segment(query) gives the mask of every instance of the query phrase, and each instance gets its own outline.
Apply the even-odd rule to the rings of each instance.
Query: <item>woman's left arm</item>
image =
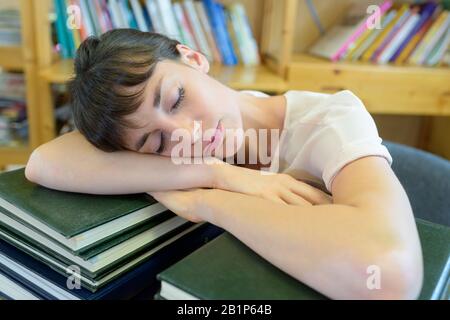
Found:
[[[421,248],[411,208],[406,193],[384,158],[371,156],[356,160],[343,168],[334,179],[332,187],[333,204],[310,206],[285,205],[256,197],[217,189],[167,192],[151,194],[173,211],[193,221],[208,221],[227,230],[267,260],[294,277],[331,298],[338,299],[414,299],[418,297],[422,285],[423,267]]]

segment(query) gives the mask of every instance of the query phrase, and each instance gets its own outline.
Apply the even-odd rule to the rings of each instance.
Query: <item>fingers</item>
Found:
[[[295,182],[297,183],[293,183],[290,187],[291,191],[307,200],[308,201],[313,204],[328,204],[332,203],[332,197],[327,194],[324,192],[314,187],[302,182],[298,181]]]
[[[290,191],[288,191],[281,194],[280,197],[284,202],[290,205],[305,206],[311,206],[312,204],[308,201],[300,196]]]
[[[275,202],[281,204],[285,205],[288,204],[288,203],[284,201],[284,200],[277,196],[273,195],[274,196],[266,197],[267,199]]]
[[[155,200],[160,201],[162,200],[163,196],[163,192],[147,192],[147,194],[148,194],[154,198]]]

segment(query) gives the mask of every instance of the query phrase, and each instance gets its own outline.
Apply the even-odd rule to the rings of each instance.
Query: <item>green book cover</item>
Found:
[[[0,174],[0,198],[17,207],[67,238],[71,237],[135,211],[153,204],[157,203],[154,199],[144,194],[122,195],[106,195],[102,196],[59,191],[46,188],[30,182],[25,178],[24,169],[14,170]]]
[[[176,296],[187,299],[191,296],[201,299],[284,299],[288,300],[319,299],[328,299],[311,288],[303,284],[272,265],[250,249],[229,233],[225,233],[159,274],[158,277],[162,282],[160,297],[170,299],[165,294],[171,295],[175,292]],[[448,291],[450,243],[450,228],[417,219],[417,224],[422,245],[424,262],[424,284],[419,299],[449,299],[444,294]],[[166,288],[176,288],[169,292]]]
[[[159,214],[145,222],[134,227],[116,236],[109,238],[104,241],[98,242],[94,245],[86,248],[77,252],[69,251],[75,255],[80,257],[84,260],[87,260],[141,233],[156,226],[161,223],[175,216],[175,214],[169,211],[164,212]],[[26,234],[19,232],[7,224],[0,221],[0,229],[7,230],[12,234],[16,235],[19,237],[25,238],[37,248],[41,248],[48,251],[49,250]],[[4,209],[0,207],[0,212],[5,213]]]
[[[32,239],[14,233],[0,225],[0,238],[24,252],[32,256],[36,259],[47,265],[62,275],[67,275],[67,268],[73,265],[77,265],[80,269],[82,285],[92,291],[96,290],[101,286],[112,280],[111,274],[114,274],[114,278],[132,268],[139,262],[133,264],[133,261],[138,260],[143,256],[147,255],[151,251],[169,241],[176,238],[184,233],[194,226],[193,223],[187,222],[180,226],[149,242],[134,252],[130,252],[126,255],[115,261],[111,264],[97,272],[90,272],[75,262],[63,256],[40,247],[36,247]]]
[[[420,219],[416,219],[420,240],[422,245],[422,249],[424,262],[424,280],[422,290],[419,299],[422,300],[440,300],[438,299],[450,300],[450,295],[448,289],[450,273],[450,228],[446,226],[437,224]]]

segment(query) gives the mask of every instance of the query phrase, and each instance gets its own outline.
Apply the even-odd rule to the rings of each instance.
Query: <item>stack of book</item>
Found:
[[[117,28],[134,28],[145,32],[150,31],[160,33],[177,40],[195,50],[203,53],[210,61],[227,65],[235,65],[239,63],[246,65],[257,65],[260,61],[257,44],[252,31],[244,6],[239,3],[234,3],[227,7],[213,0],[182,0],[175,2],[168,0],[148,0],[144,1],[132,0],[54,0],[56,16],[55,24],[59,50],[63,58],[73,58],[81,41],[92,35],[98,36],[109,30]],[[73,17],[78,19],[68,19],[67,12],[72,12]],[[73,22],[68,24],[67,20]]]
[[[184,299],[188,300],[205,299],[225,300],[230,299],[264,300],[268,299],[275,300],[315,300],[328,298],[313,289],[291,277],[272,265],[250,249],[229,233],[224,233],[218,237],[162,272],[157,276],[161,281],[161,289],[155,298],[170,300]],[[417,218],[416,222],[421,242],[424,262],[424,280],[422,290],[418,299],[423,300],[450,300],[450,228],[423,220]]]
[[[55,191],[34,184],[26,180],[23,169],[0,173],[0,295],[14,299],[128,299],[153,286],[156,290],[156,273],[162,270],[202,245],[204,241],[217,235],[219,231],[206,224],[194,224],[174,214],[145,194],[113,196],[101,196]]]
[[[447,64],[446,54],[450,45],[450,13],[447,9],[435,2],[427,2],[420,4],[407,4],[393,5],[392,0],[388,0],[379,5],[379,9],[369,16],[365,11],[361,13],[360,20],[348,22],[345,18],[343,23],[334,26],[310,48],[310,53],[336,61],[361,61],[382,64],[391,63],[399,65],[403,64],[433,66]]]

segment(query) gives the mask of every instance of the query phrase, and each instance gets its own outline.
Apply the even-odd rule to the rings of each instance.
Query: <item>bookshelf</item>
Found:
[[[40,142],[39,133],[40,122],[38,116],[38,110],[36,86],[37,80],[36,73],[37,71],[35,63],[36,59],[35,50],[35,43],[32,31],[34,25],[32,8],[33,6],[33,0],[22,0],[14,2],[8,1],[1,4],[0,8],[19,8],[22,27],[21,30],[22,41],[21,46],[14,47],[0,47],[0,67],[7,71],[21,71],[25,74],[26,88],[27,118],[29,127],[28,134],[28,140],[27,144],[16,146],[0,146],[0,169],[8,164],[23,164],[27,162],[29,155],[34,148],[38,146]]]
[[[343,89],[349,89],[355,92],[364,102],[371,114],[398,115],[414,115],[423,116],[428,119],[424,123],[423,146],[426,148],[428,138],[445,139],[441,134],[437,136],[429,133],[433,128],[429,119],[438,117],[440,121],[450,115],[450,72],[449,68],[433,68],[387,65],[383,66],[361,63],[331,62],[308,54],[307,49],[321,36],[311,17],[305,0],[240,0],[245,6],[259,46],[263,64],[257,67],[212,65],[210,74],[224,83],[238,90],[259,90],[277,94],[290,90],[310,90],[330,93]],[[55,138],[55,123],[51,85],[66,83],[73,73],[73,60],[62,60],[51,51],[51,28],[48,16],[52,10],[52,0],[32,1],[33,8],[37,58],[36,62],[38,79],[36,89],[39,93],[39,120],[40,144]],[[326,29],[336,23],[345,13],[351,2],[371,2],[366,0],[312,0]],[[450,146],[443,151],[439,149],[437,153],[446,154],[450,157]],[[431,145],[442,147],[445,143],[430,141]],[[219,0],[226,5],[234,0]]]
[[[267,64],[286,80],[286,90],[308,90],[331,93],[344,89],[350,89],[363,100],[369,112],[376,115],[420,116],[422,120],[419,136],[416,146],[441,155],[450,159],[450,88],[450,67],[423,67],[403,65],[380,65],[358,62],[332,62],[309,54],[308,49],[322,36],[309,11],[306,0],[266,0],[264,18],[266,30],[262,45],[264,58]],[[363,6],[374,3],[370,0],[312,0],[325,31],[340,21],[346,13],[350,5],[356,3]],[[399,3],[413,1],[393,1]]]
[[[333,92],[345,89],[351,89],[363,100],[367,108],[371,113],[394,114],[438,116],[450,116],[450,90],[448,85],[450,81],[450,71],[446,68],[432,68],[405,66],[375,65],[364,63],[350,63],[342,62],[334,64],[306,54],[295,54],[287,71],[287,78],[290,88],[324,92]]]
[[[287,37],[282,43],[273,45],[279,51],[269,56],[278,71],[286,80],[288,89],[317,91],[330,93],[345,89],[349,89],[355,92],[365,103],[368,110],[373,113],[386,114],[397,114],[439,116],[450,116],[450,68],[444,67],[429,67],[380,65],[358,62],[333,62],[308,54],[307,49],[319,38],[320,34],[309,13],[306,2],[301,0],[285,0],[285,6],[289,8],[289,14],[303,19],[294,19],[284,16],[285,25],[283,34]],[[355,1],[349,0],[343,0],[328,6],[332,1],[313,1],[324,26],[328,28],[339,20],[345,13],[348,6]],[[273,19],[283,19],[282,9],[278,8],[278,1],[268,0],[276,10],[270,10]],[[273,57],[279,55],[283,47],[290,53],[283,53],[285,57],[277,61]],[[275,39],[280,36],[276,34],[272,37]]]
[[[49,15],[52,9],[52,0],[42,0],[34,4],[36,31],[38,57],[38,73],[39,83],[38,88],[39,92],[39,96],[41,131],[41,143],[51,140],[55,137],[55,123],[53,113],[52,84],[63,84],[67,82],[73,74],[73,60],[69,59],[61,59],[55,56],[51,51],[51,47]],[[283,77],[269,66],[264,64],[258,66],[246,67],[242,65],[232,66],[227,66],[212,63],[209,74],[218,80],[237,90],[257,90],[280,94],[286,91],[286,82]],[[256,0],[242,0],[241,2],[245,5],[256,39],[262,38],[261,29],[263,8],[260,4],[264,1]],[[220,1],[225,4],[234,2],[230,0]]]

